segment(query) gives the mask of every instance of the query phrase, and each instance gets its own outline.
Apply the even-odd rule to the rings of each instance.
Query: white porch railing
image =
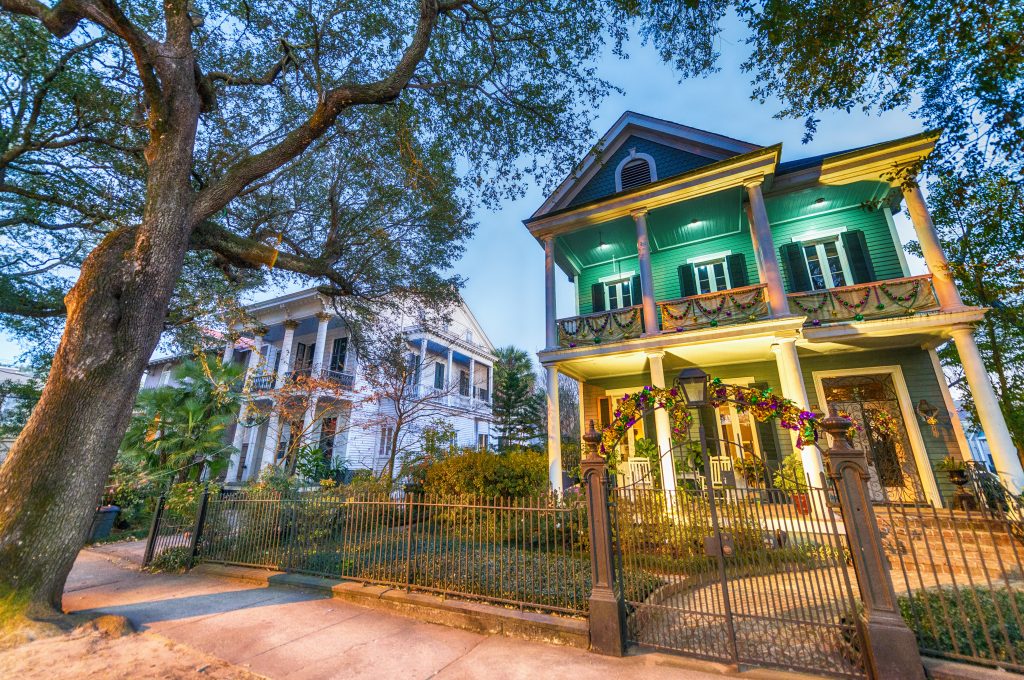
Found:
[[[652,486],[652,481],[650,461],[645,458],[632,458],[622,462],[624,463],[620,467],[620,473],[622,477],[622,484],[629,486]]]

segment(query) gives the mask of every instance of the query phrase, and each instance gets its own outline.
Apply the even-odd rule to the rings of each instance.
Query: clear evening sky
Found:
[[[631,58],[623,61],[609,54],[601,63],[601,75],[625,91],[608,97],[599,108],[593,126],[597,135],[603,134],[626,109],[700,128],[761,145],[783,143],[783,161],[889,140],[921,131],[921,126],[907,114],[866,115],[860,112],[823,114],[814,141],[802,145],[803,126],[801,121],[772,119],[779,107],[771,102],[763,106],[749,99],[750,79],[739,68],[747,53],[742,26],[730,22],[720,41],[720,72],[705,79],[692,79],[681,82],[671,67],[662,63],[653,48],[631,44]],[[541,190],[532,186],[523,199],[506,202],[495,211],[477,211],[478,228],[456,270],[468,280],[462,293],[495,346],[514,344],[535,354],[544,344],[543,248],[530,237],[522,223],[544,200]],[[559,272],[558,315],[562,317],[573,314],[573,288]],[[24,350],[12,337],[0,337],[0,363],[13,363]],[[913,230],[904,214],[895,217],[903,243],[913,238]],[[908,256],[913,273],[923,273],[923,263]]]

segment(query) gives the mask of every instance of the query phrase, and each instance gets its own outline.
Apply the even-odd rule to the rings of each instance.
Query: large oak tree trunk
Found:
[[[161,73],[169,114],[165,125],[148,148],[147,202],[140,226],[110,233],[85,261],[77,282],[66,298],[67,324],[42,396],[0,470],[0,605],[5,597],[27,605],[26,614],[37,618],[59,613],[65,580],[83,543],[130,417],[142,373],[159,339],[176,280],[180,274],[192,226],[188,218],[194,197],[189,181],[199,108],[190,62],[168,62]]]

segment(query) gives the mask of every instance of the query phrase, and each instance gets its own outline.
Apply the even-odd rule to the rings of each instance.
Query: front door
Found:
[[[870,479],[868,484],[873,502],[927,503],[910,444],[893,375],[889,373],[839,376],[823,378],[821,382],[828,412],[849,417],[854,423],[853,444],[868,453]]]

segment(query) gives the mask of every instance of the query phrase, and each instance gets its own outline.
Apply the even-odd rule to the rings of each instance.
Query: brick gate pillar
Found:
[[[592,589],[589,601],[589,615],[591,650],[605,655],[624,656],[626,644],[626,617],[624,601],[615,586],[611,523],[609,507],[609,479],[605,460],[597,452],[602,437],[595,429],[592,419],[583,438],[587,454],[581,461],[581,469],[586,496],[592,565]]]
[[[826,417],[821,423],[831,439],[827,465],[829,474],[835,482],[864,610],[865,661],[870,677],[880,680],[895,678],[910,680],[924,680],[925,676],[915,635],[907,626],[899,612],[897,601],[867,485],[869,476],[865,452],[853,448],[846,436],[852,421],[839,417]]]

